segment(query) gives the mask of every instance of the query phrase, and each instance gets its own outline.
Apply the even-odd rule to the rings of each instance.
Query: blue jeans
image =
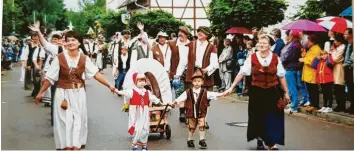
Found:
[[[298,108],[299,102],[297,90],[297,72],[299,71],[295,70],[287,70],[285,76],[286,80],[289,91],[289,93],[291,101],[291,106],[290,106],[292,110],[297,110]]]
[[[302,103],[310,102],[309,96],[307,88],[305,84],[302,80],[302,72],[300,69],[297,73],[297,85],[300,91],[302,99],[301,102],[302,100],[301,104]]]
[[[115,88],[119,89],[117,90],[122,90],[122,87],[124,80],[125,77],[127,72],[124,70],[121,72],[119,72],[119,74],[115,82]]]

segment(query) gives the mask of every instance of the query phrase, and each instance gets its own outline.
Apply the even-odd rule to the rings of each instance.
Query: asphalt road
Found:
[[[50,108],[43,105],[34,105],[34,98],[28,97],[31,91],[24,91],[23,84],[19,81],[20,71],[18,67],[12,71],[8,71],[2,76],[1,85],[1,145],[3,150],[16,149],[36,150],[51,149],[55,149],[53,134],[50,122]],[[126,150],[130,150],[130,138],[127,133],[128,125],[128,115],[120,111],[124,101],[117,96],[110,93],[109,89],[94,80],[89,80],[87,83],[88,112],[89,122],[88,121],[89,131],[87,149]],[[354,149],[354,128],[330,123],[314,119],[297,113],[297,115],[286,116],[286,146],[277,146],[281,149],[306,149],[311,150],[334,149]],[[256,141],[246,142],[246,127],[231,126],[226,124],[232,122],[247,122],[247,104],[239,101],[235,101],[228,98],[223,98],[212,103],[209,111],[208,120],[210,127],[206,136],[209,150],[218,150],[255,149]],[[176,109],[170,113],[169,120],[172,130],[172,136],[170,140],[164,139],[160,139],[158,134],[151,134],[148,144],[149,150],[184,150],[189,149],[186,144],[187,134],[188,130],[186,125],[178,122],[178,110]],[[113,82],[111,74],[111,69],[106,69],[104,74],[106,78]],[[195,135],[196,147],[199,139],[199,134]]]

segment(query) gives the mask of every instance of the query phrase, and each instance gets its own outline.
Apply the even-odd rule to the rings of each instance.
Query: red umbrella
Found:
[[[293,30],[310,31],[319,31],[326,32],[326,31],[323,27],[319,25],[315,22],[308,20],[298,20],[293,22],[292,22],[282,27],[283,30]]]
[[[327,16],[329,17],[324,17],[316,20],[317,23],[322,26],[328,29],[329,30],[334,31],[332,32],[344,33],[347,28],[352,28],[352,22],[343,18],[339,17]]]
[[[244,27],[233,27],[229,29],[225,32],[228,34],[251,34],[252,33],[251,30]]]

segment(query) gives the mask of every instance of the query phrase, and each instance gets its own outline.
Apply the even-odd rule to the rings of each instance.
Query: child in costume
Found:
[[[128,133],[133,136],[131,145],[133,150],[138,150],[138,146],[141,146],[143,151],[147,149],[147,144],[149,133],[150,125],[149,106],[151,101],[155,104],[161,104],[159,99],[155,96],[149,91],[144,88],[146,84],[146,78],[144,74],[140,73],[133,73],[133,80],[135,84],[135,88],[121,91],[117,91],[118,94],[123,96],[127,99],[130,99],[129,104],[129,127]]]
[[[223,96],[223,93],[217,93],[208,91],[205,89],[200,87],[203,85],[204,81],[204,77],[201,70],[199,69],[198,68],[192,77],[192,82],[193,88],[189,88],[178,97],[172,104],[177,104],[184,101],[184,105],[186,110],[186,115],[189,125],[188,139],[187,143],[188,147],[195,147],[194,144],[193,135],[198,124],[200,137],[199,145],[204,149],[208,147],[207,146],[205,138],[205,119],[207,112],[208,104],[208,100],[216,100],[217,98],[218,97]]]

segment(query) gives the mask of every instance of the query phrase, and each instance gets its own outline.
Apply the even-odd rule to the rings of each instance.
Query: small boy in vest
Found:
[[[144,88],[146,84],[146,78],[144,74],[140,73],[134,73],[132,78],[136,86],[132,89],[128,89],[121,91],[117,91],[118,95],[123,95],[126,99],[130,99],[129,104],[129,122],[128,133],[133,136],[131,146],[133,151],[137,151],[139,146],[141,146],[142,150],[147,150],[147,143],[149,134],[150,126],[150,120],[149,109],[150,101],[155,104],[161,104],[160,100],[149,91]]]
[[[324,100],[323,107],[318,111],[321,112],[327,113],[329,112],[333,112],[332,106],[333,102],[333,80],[334,82],[332,67],[333,69],[334,62],[332,58],[333,57],[328,56],[328,52],[326,51],[322,51],[320,56],[319,56],[312,61],[312,67],[317,70],[316,71],[316,83],[320,85],[323,92],[323,102]]]
[[[216,100],[217,98],[218,97],[223,96],[223,93],[218,93],[207,91],[206,89],[202,88],[201,88],[204,82],[204,77],[202,73],[201,69],[197,69],[195,73],[193,74],[192,79],[192,85],[193,87],[188,89],[179,96],[172,104],[177,104],[181,102],[184,102],[184,106],[186,110],[186,117],[188,121],[189,128],[187,145],[189,146],[187,147],[195,147],[194,144],[193,135],[198,124],[200,139],[199,144],[203,150],[207,148],[207,146],[205,138],[205,119],[207,112],[208,104],[208,100]]]

